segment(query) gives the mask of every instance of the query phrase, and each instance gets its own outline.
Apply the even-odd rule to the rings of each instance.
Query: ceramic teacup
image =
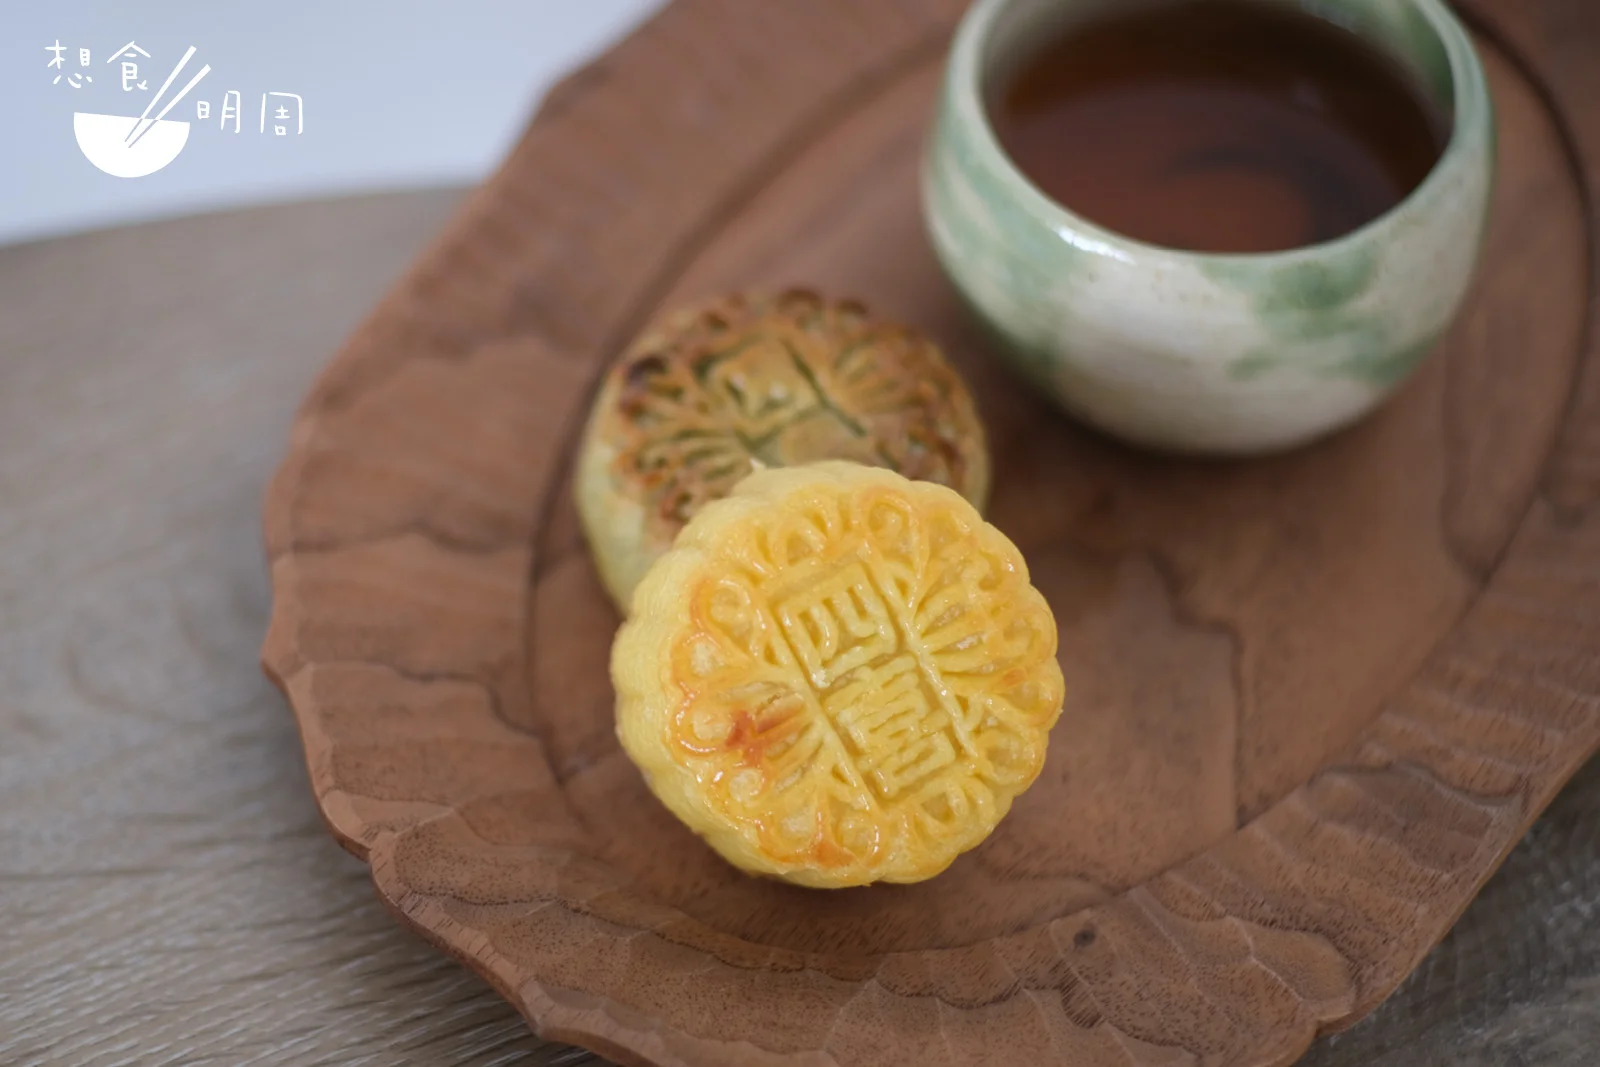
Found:
[[[1354,421],[1387,398],[1435,346],[1465,298],[1483,235],[1493,179],[1494,119],[1484,74],[1466,31],[1440,0],[1274,0],[1337,18],[1398,59],[1452,119],[1451,135],[1439,163],[1418,188],[1392,211],[1340,239],[1279,253],[1216,256],[1156,247],[1098,227],[1040,192],[1008,158],[991,125],[988,103],[1038,43],[1129,0],[977,0],[956,32],[923,171],[924,213],[934,246],[948,276],[1026,376],[1076,416],[1126,440],[1166,450],[1228,454],[1263,452],[1306,442]]]

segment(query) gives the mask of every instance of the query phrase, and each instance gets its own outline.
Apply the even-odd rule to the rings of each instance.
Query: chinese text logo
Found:
[[[134,178],[152,174],[173,162],[188,142],[192,122],[168,117],[213,70],[204,63],[175,93],[168,94],[195,54],[197,48],[190,46],[137,116],[83,111],[74,111],[74,131],[77,144],[89,162],[102,171],[115,177]],[[257,132],[265,136],[270,125],[272,136],[300,135],[304,129],[304,102],[299,94],[279,91],[261,92]],[[43,49],[50,55],[45,67],[54,74],[52,84],[65,84],[76,91],[94,83],[92,51],[88,48],[68,49],[58,40]],[[149,80],[140,74],[140,60],[150,60],[150,54],[131,40],[104,62],[119,63],[120,88],[123,93],[149,93]],[[243,96],[239,89],[223,91],[216,113],[218,131],[238,133],[242,130]],[[211,100],[194,100],[194,124],[204,128],[213,115]],[[71,65],[67,55],[75,52],[76,66]]]

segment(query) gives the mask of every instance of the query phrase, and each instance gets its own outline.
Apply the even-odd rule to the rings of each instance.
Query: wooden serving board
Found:
[[[1600,165],[1600,10],[1582,0],[1473,0],[1501,124],[1500,177],[1483,273],[1454,333],[1398,398],[1358,428],[1295,454],[1248,462],[1187,462],[1137,453],[1083,430],[1031,395],[997,364],[959,312],[923,238],[914,179],[944,49],[960,2],[683,0],[557,89],[506,163],[346,344],[306,400],[264,510],[276,603],[262,658],[295,707],[321,809],[337,839],[370,862],[380,894],[402,920],[485,976],[544,1034],[639,1064],[1283,1064],[1375,1007],[1444,933],[1558,788],[1600,746],[1600,398],[1588,193]],[[996,473],[991,517],[1024,551],[1058,618],[1069,696],[1044,774],[991,839],[938,878],[919,885],[818,893],[745,877],[725,865],[656,803],[614,741],[606,660],[617,619],[597,583],[570,503],[571,452],[598,372],[656,308],[728,289],[785,284],[855,296],[938,337],[970,381],[991,431]]]

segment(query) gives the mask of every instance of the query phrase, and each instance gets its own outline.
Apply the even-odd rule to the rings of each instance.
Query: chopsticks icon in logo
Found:
[[[196,51],[196,47],[191,45],[163,83],[125,137],[125,141],[130,149],[142,139],[146,133],[164,118],[211,70],[209,64],[204,65],[164,107],[149,124],[145,125],[148,114],[159,102],[178,75],[185,67]]]

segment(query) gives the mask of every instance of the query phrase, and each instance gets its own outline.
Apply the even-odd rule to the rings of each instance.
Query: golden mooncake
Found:
[[[602,382],[583,440],[576,478],[577,505],[602,581],[624,614],[634,586],[703,504],[723,496],[751,471],[836,458],[895,470],[908,477],[950,486],[982,509],[988,489],[989,463],[981,423],[967,388],[931,341],[905,326],[874,319],[857,302],[825,300],[808,292],[790,291],[770,296],[731,296],[663,317],[630,346]]]
[[[826,462],[757,472],[699,511],[638,586],[632,616],[616,636],[611,659],[620,742],[661,802],[730,862],[745,870],[819,888],[927,880],[984,839],[1039,773],[1064,696],[1055,622],[1015,546],[954,490],[853,463]]]

